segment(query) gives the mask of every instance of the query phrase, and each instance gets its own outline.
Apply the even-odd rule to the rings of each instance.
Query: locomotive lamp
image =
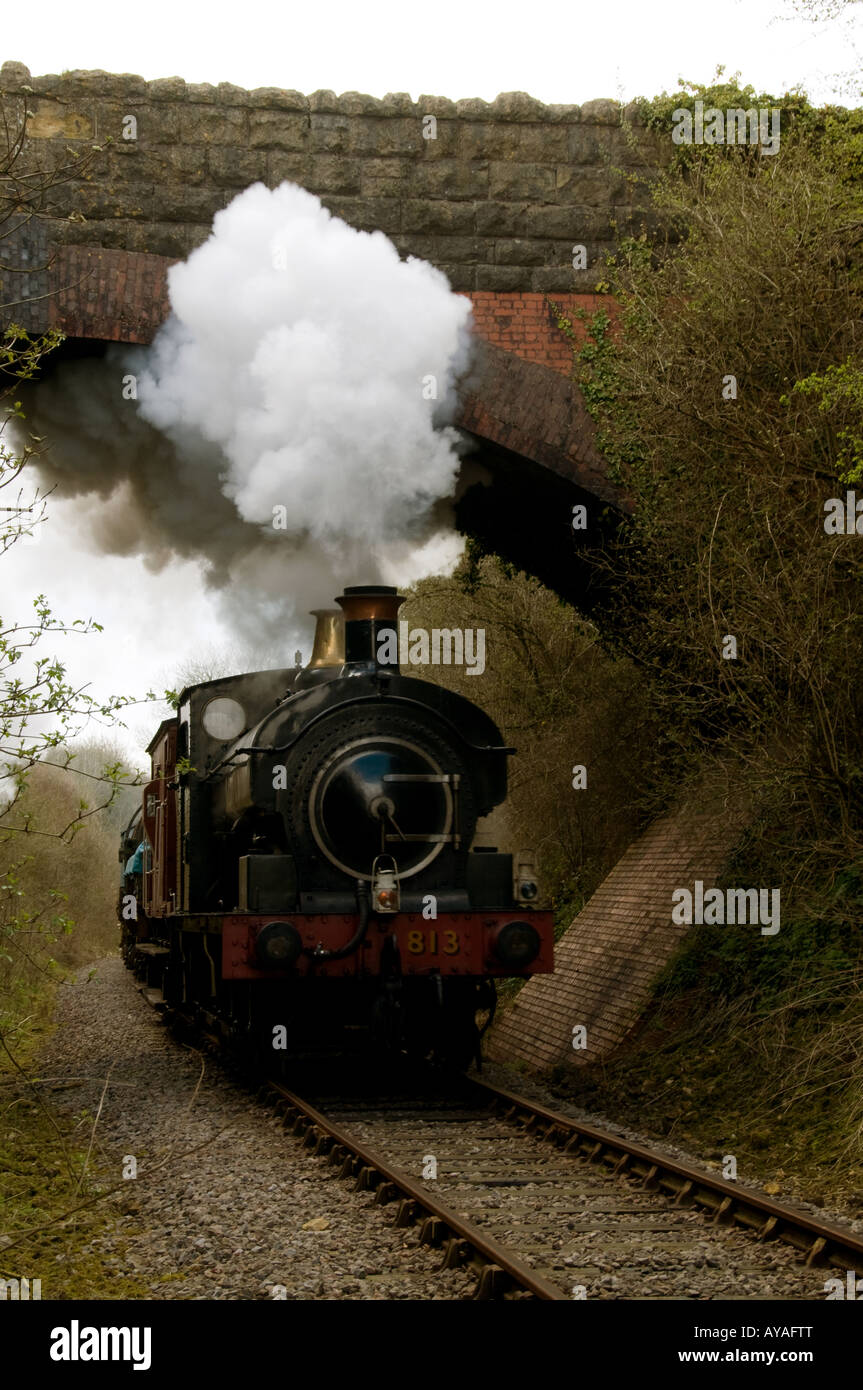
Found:
[[[372,909],[379,913],[398,913],[400,906],[400,891],[398,882],[397,867],[394,859],[390,856],[378,856],[373,865],[372,872]],[[386,859],[392,867],[388,868],[379,867],[382,859]]]
[[[517,855],[514,887],[516,900],[527,903],[538,897],[538,887],[533,856],[529,851]]]

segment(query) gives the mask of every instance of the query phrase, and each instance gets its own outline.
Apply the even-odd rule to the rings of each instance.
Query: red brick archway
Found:
[[[456,506],[456,524],[484,548],[495,551],[575,603],[592,605],[589,551],[604,540],[629,502],[610,478],[594,443],[594,430],[572,372],[572,343],[557,325],[557,310],[582,328],[576,314],[610,304],[606,297],[594,294],[557,294],[553,299],[539,292],[471,291],[477,347],[471,368],[460,387],[456,423],[467,436],[469,458],[480,465],[480,479],[462,488]],[[4,316],[35,334],[56,327],[74,344],[100,350],[106,344],[150,344],[168,313],[167,273],[174,260],[148,253],[73,245],[43,245],[31,249],[27,262],[41,270],[3,274]],[[588,521],[585,530],[573,532],[572,507],[585,505]]]
[[[609,481],[593,443],[593,431],[578,390],[571,381],[572,344],[557,325],[553,303],[572,319],[578,310],[592,311],[606,300],[597,294],[564,294],[551,298],[538,292],[471,292],[478,345],[477,361],[462,392],[458,424],[478,439],[532,461],[608,504],[625,507],[618,490]],[[10,319],[18,317],[31,332],[56,327],[72,339],[117,343],[148,344],[168,314],[167,274],[171,259],[142,252],[64,245],[49,253],[47,274],[40,278],[39,293],[4,310]],[[11,292],[33,289],[31,276],[7,276]]]

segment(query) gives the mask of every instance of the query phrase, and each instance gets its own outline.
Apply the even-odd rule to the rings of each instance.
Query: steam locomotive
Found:
[[[479,1056],[480,1018],[491,1021],[497,978],[552,971],[553,916],[536,908],[537,887],[529,861],[513,866],[513,856],[475,843],[478,821],[505,800],[508,754],[496,724],[470,700],[428,682],[405,675],[379,657],[403,599],[393,588],[355,585],[337,599],[338,609],[318,610],[313,654],[308,666],[246,673],[185,688],[176,715],[161,724],[150,744],[151,778],[119,848],[125,871],[119,903],[123,956],[157,1004],[196,1018],[256,1049],[262,1059],[348,1045],[361,1032],[375,1044],[463,1067]]]

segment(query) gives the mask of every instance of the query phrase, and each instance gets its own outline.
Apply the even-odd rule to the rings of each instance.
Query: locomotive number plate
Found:
[[[446,929],[439,931],[435,929],[423,930],[415,929],[408,932],[407,943],[407,949],[409,953],[416,955],[425,954],[454,956],[461,952],[461,941],[459,933],[454,930]]]

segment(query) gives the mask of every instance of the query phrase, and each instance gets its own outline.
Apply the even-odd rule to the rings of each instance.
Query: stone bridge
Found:
[[[647,187],[668,153],[638,122],[635,113],[604,99],[581,106],[546,106],[519,92],[502,95],[494,102],[394,95],[378,100],[362,95],[198,85],[89,71],[35,78],[19,63],[7,63],[0,71],[0,102],[8,131],[26,129],[18,169],[72,167],[33,217],[26,181],[19,181],[21,216],[0,224],[0,301],[3,318],[35,332],[57,326],[68,336],[57,356],[104,351],[106,343],[149,343],[167,313],[166,270],[206,239],[214,214],[249,183],[293,181],[316,193],[333,213],[361,230],[383,229],[402,255],[416,254],[444,270],[455,290],[472,298],[477,345],[475,365],[462,387],[458,423],[469,436],[482,481],[463,486],[456,513],[462,528],[584,608],[592,602],[583,550],[603,538],[628,505],[608,477],[572,374],[572,342],[557,328],[558,308],[567,318],[611,304],[598,290],[605,252],[633,228],[657,232]],[[589,1028],[588,1061],[615,1048],[640,1016],[653,976],[680,937],[668,929],[670,892],[689,877],[713,881],[739,829],[723,798],[704,798],[653,827],[628,851],[560,944],[556,974],[530,980],[491,1038],[491,1055],[540,1066],[571,1059],[574,1024]],[[588,506],[589,528],[576,536],[570,524],[574,502]]]
[[[578,389],[571,380],[572,344],[557,326],[557,308],[569,317],[610,303],[597,289],[605,253],[632,228],[656,229],[647,186],[664,158],[658,138],[638,124],[635,111],[603,99],[580,106],[547,106],[522,93],[504,94],[492,102],[394,94],[380,100],[361,95],[187,84],[177,77],[147,82],[138,76],[85,71],[34,77],[14,61],[0,69],[0,94],[7,130],[24,134],[16,171],[66,168],[35,217],[28,215],[28,193],[19,180],[22,214],[4,227],[0,290],[3,318],[35,331],[58,326],[68,337],[62,352],[100,351],[110,342],[148,343],[167,313],[166,270],[207,238],[214,214],[251,182],[295,181],[317,194],[332,212],[360,230],[383,229],[402,255],[415,254],[438,266],[473,303],[477,346],[475,367],[462,391],[458,424],[467,433],[481,481],[463,489],[457,508],[460,527],[567,596],[588,604],[581,550],[604,536],[627,503],[606,475]],[[572,532],[572,506],[579,501],[588,507],[588,530]]]

